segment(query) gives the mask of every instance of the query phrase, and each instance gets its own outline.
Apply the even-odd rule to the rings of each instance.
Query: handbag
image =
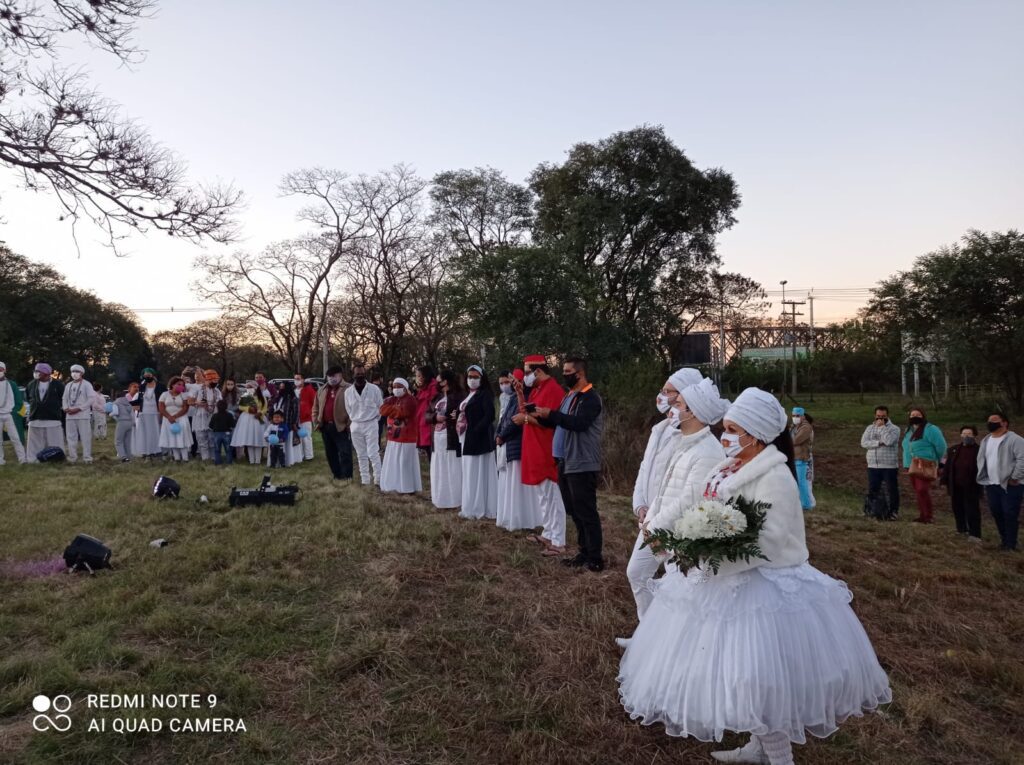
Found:
[[[914,457],[911,462],[909,473],[910,476],[925,480],[932,481],[936,480],[938,475],[938,466],[936,462],[922,458]]]

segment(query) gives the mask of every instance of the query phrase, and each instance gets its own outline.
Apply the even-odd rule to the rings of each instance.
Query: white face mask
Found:
[[[4,370],[0,370],[0,380],[4,380],[6,376],[6,372]]]
[[[71,375],[74,380],[81,380],[83,375],[81,372],[72,372]]]
[[[37,371],[33,371],[33,379],[38,381],[41,377],[41,373]]]
[[[467,378],[467,385],[470,390],[476,390],[480,388],[481,382],[481,378]]]
[[[505,383],[499,385],[502,393],[507,394],[511,394],[512,390],[511,384]]]
[[[656,405],[659,412],[663,414],[667,414],[671,417],[670,411],[671,407],[667,396],[659,393],[656,400]]]
[[[536,377],[534,372],[530,372],[525,376],[524,380],[524,384],[528,387],[533,387],[536,381]]]
[[[304,382],[303,380],[294,380],[294,384],[296,388],[300,388],[303,386]]]
[[[794,425],[798,425],[802,422],[803,418],[800,416],[792,416],[792,421]]]
[[[340,385],[342,379],[341,376],[333,376],[328,379],[329,384],[332,386],[336,386]]]
[[[721,439],[726,455],[731,458],[737,457],[745,448],[740,443],[740,435],[729,433],[723,433]]]
[[[392,391],[393,395],[400,398],[406,394],[406,389],[402,387],[395,387]]]

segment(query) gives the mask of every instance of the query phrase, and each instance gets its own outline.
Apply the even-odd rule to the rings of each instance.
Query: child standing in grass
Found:
[[[123,462],[130,462],[132,455],[132,444],[135,422],[135,412],[130,400],[138,392],[138,385],[133,383],[113,403],[114,409],[113,413],[116,422],[115,435],[115,449],[118,457]]]
[[[209,431],[214,464],[218,465],[222,464],[222,449],[226,457],[227,464],[233,464],[234,456],[234,451],[231,445],[232,434],[235,424],[235,419],[229,411],[227,402],[222,399],[216,402],[216,412],[211,415],[209,422]]]
[[[271,416],[271,423],[266,427],[265,436],[269,449],[268,467],[286,467],[288,463],[286,457],[286,445],[291,434],[289,426],[285,421],[285,414],[280,410],[275,410]]]

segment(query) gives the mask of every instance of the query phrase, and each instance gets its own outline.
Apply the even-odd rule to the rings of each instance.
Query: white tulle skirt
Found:
[[[630,716],[646,725],[662,723],[670,736],[692,736],[703,741],[721,740],[725,731],[748,732],[758,735],[784,731],[794,743],[806,743],[805,731],[822,738],[835,732],[840,722],[892,700],[889,683],[864,630],[849,604],[853,598],[845,584],[806,564],[787,568],[760,568],[719,578],[691,571],[689,577],[672,570],[657,585],[654,601],[636,630],[620,663],[620,700]]]
[[[543,525],[540,515],[537,493],[534,488],[525,486],[521,479],[521,460],[507,461],[505,468],[498,473],[498,501],[496,525],[507,530],[533,529]]]
[[[492,452],[486,454],[462,457],[462,507],[460,517],[472,519],[495,519],[497,515],[498,494],[497,487],[498,479],[494,452]]]
[[[435,431],[430,466],[431,499],[434,506],[440,509],[450,509],[460,507],[462,500],[462,471],[461,460],[455,452],[447,449],[447,431]]]
[[[258,418],[246,411],[239,413],[232,437],[231,443],[232,447],[262,447],[266,446],[264,435],[266,427]]]
[[[382,492],[396,492],[405,494],[417,492],[422,490],[418,452],[415,443],[401,443],[393,441],[387,441],[380,477],[380,488]]]

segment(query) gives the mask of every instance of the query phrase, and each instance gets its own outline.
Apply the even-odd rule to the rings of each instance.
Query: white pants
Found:
[[[104,439],[107,437],[107,414],[104,412],[92,412],[93,432],[94,437]]]
[[[15,424],[13,415],[9,413],[5,414],[0,414],[0,465],[5,464],[3,443],[2,442],[4,431],[8,435],[13,446],[15,454],[19,463],[26,463],[26,453]],[[0,384],[6,384],[1,381]]]
[[[357,455],[362,484],[367,485],[374,483],[380,485],[382,466],[379,449],[379,440],[378,421],[375,419],[370,421],[352,422],[350,429],[351,438]],[[372,478],[370,470],[372,464],[373,473]]]
[[[67,418],[66,423],[66,430],[68,451],[67,462],[76,462],[78,458],[78,443],[81,441],[83,462],[92,462],[92,420],[91,416],[87,419],[75,419]]]
[[[566,517],[565,510],[558,485],[553,481],[546,479],[533,488],[536,492],[543,525],[542,536],[554,546],[565,547]]]
[[[208,461],[212,459],[212,440],[210,434],[210,429],[206,429],[194,431],[198,452],[201,460]]]
[[[313,431],[313,427],[312,422],[300,422],[299,425],[300,429],[304,428],[307,432],[306,436],[301,438],[302,457],[306,460],[311,460],[314,458],[313,445],[313,439],[312,435]]]
[[[653,595],[648,585],[659,569],[661,562],[655,555],[650,547],[642,547],[644,540],[643,532],[639,533],[627,566],[626,573],[636,604],[638,619],[642,620],[645,612],[653,601]]]
[[[55,446],[65,450],[64,433],[59,421],[54,426],[42,427],[29,425],[28,434],[27,457],[28,462],[33,463],[37,462],[36,457],[39,451],[49,447]]]

